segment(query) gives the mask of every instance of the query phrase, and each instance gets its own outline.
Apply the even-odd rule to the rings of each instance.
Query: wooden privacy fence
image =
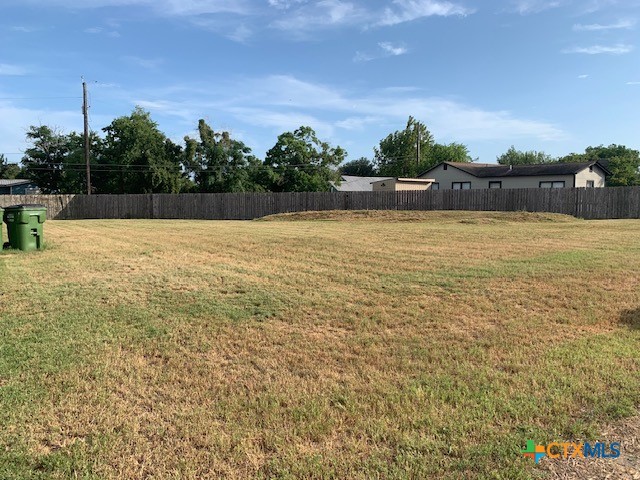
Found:
[[[640,187],[605,188],[449,190],[432,191],[270,193],[169,194],[103,195],[26,195],[18,196],[0,195],[0,207],[23,203],[45,204],[50,219],[183,219],[248,220],[272,214],[305,211],[338,210],[449,210],[550,212],[567,214],[587,219],[640,218]]]

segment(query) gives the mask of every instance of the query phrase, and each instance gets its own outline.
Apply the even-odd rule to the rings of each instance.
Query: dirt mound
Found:
[[[567,215],[551,213],[516,212],[487,212],[465,211],[409,211],[387,210],[357,210],[351,211],[329,210],[327,211],[312,211],[278,214],[262,217],[259,221],[372,221],[395,222],[426,222],[431,221],[476,224],[504,222],[574,222],[579,220],[574,217]]]

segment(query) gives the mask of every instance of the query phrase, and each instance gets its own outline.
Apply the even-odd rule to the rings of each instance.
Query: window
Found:
[[[565,186],[565,182],[563,181],[543,181],[539,182],[539,187],[542,188],[564,188]]]
[[[489,184],[489,188],[492,189],[501,189],[502,187],[502,181],[490,181]]]
[[[466,190],[471,189],[471,182],[452,182],[452,189],[457,190]]]
[[[437,190],[441,189],[438,187],[440,187],[439,182],[433,182],[431,186],[431,190]]]
[[[592,180],[587,180],[586,185],[587,188],[594,188],[595,186],[595,182]]]
[[[443,165],[443,170],[447,170],[448,168],[448,166],[445,162]]]
[[[589,172],[593,172],[593,166],[592,164],[589,168]]]

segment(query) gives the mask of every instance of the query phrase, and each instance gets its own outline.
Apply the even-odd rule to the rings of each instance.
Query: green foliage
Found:
[[[451,162],[472,162],[473,160],[466,145],[456,142],[448,144],[434,144],[432,148],[430,162],[432,166],[446,161]]]
[[[129,117],[118,117],[108,126],[103,129],[106,134],[100,165],[106,170],[111,170],[118,173],[107,172],[104,182],[100,182],[95,186],[100,193],[178,193],[184,186],[184,177],[181,164],[181,148],[175,144],[160,131],[157,124],[150,118],[150,114],[137,106]]]
[[[255,156],[251,155],[251,149],[241,142],[231,138],[228,132],[219,133],[214,131],[202,118],[198,123],[199,141],[185,136],[185,164],[194,177],[197,190],[201,192],[235,192],[264,191],[260,177],[261,163]]]
[[[521,165],[542,164],[555,163],[559,160],[541,151],[524,151],[516,150],[513,144],[505,153],[497,157],[497,162],[502,165]]]
[[[31,126],[25,136],[32,146],[26,149],[22,162],[27,177],[37,184],[41,191],[46,194],[53,193],[62,193],[66,191],[67,174],[64,170],[64,165],[72,151],[72,147],[67,136],[47,126]]]
[[[94,132],[90,134],[93,191],[97,193],[175,193],[191,191],[205,192],[300,191],[328,191],[330,181],[339,181],[339,175],[414,177],[431,167],[445,161],[468,162],[474,161],[466,145],[454,142],[447,144],[436,143],[425,124],[410,116],[404,129],[390,134],[379,142],[373,162],[364,157],[340,165],[346,157],[346,151],[318,139],[313,129],[304,127],[280,135],[275,146],[268,151],[264,162],[254,156],[243,142],[232,139],[228,132],[215,132],[203,119],[198,122],[198,138],[185,137],[185,146],[181,147],[167,138],[145,110],[137,107],[130,115],[117,118],[104,128],[104,139]],[[8,163],[4,156],[0,154],[0,178],[10,179],[22,176],[35,182],[44,193],[86,193],[86,180],[83,136],[75,131],[65,135],[50,126],[30,126],[26,136],[29,145],[22,160],[22,168]],[[607,178],[607,186],[640,185],[640,153],[625,145],[587,147],[584,153],[573,153],[559,159],[540,151],[521,151],[512,146],[496,159],[504,165],[522,165],[561,162],[599,161],[611,174]]]
[[[376,167],[374,163],[365,157],[360,158],[352,161],[347,162],[340,166],[340,170],[341,174],[345,175],[364,176],[375,176],[377,173]]]
[[[60,187],[60,193],[85,193],[87,189],[86,186],[86,163],[84,157],[84,135],[74,132],[72,132],[66,136],[66,140],[69,151],[63,162],[64,180]],[[90,144],[90,162],[93,167],[97,167],[97,159],[100,158],[102,147],[102,140],[96,132],[90,132],[89,136]],[[92,186],[95,187],[96,182],[99,178],[100,173],[93,172],[92,177]]]
[[[265,160],[265,165],[271,169],[270,187],[272,191],[306,192],[319,191],[328,191],[330,187],[329,182],[339,180],[339,174],[335,169],[344,159],[347,153],[340,147],[332,147],[327,143],[318,139],[314,130],[307,126],[303,126],[292,132],[287,132],[280,135],[275,146],[268,151]]]
[[[10,164],[4,154],[0,154],[0,179],[15,179],[19,177],[21,173],[21,169],[19,165],[15,164]]]
[[[578,162],[599,161],[612,174],[607,179],[607,186],[627,186],[640,185],[640,152],[622,145],[611,144],[613,145],[605,146],[587,147],[583,154],[572,153],[562,158],[560,161],[565,162]]]
[[[374,149],[376,161],[380,175],[398,177],[414,177],[434,164],[431,156],[434,143],[433,137],[424,123],[418,121],[410,116],[405,129],[390,134],[380,142],[379,147]],[[417,150],[419,142],[420,148],[419,156]]]
[[[407,177],[416,177],[424,171],[444,161],[461,162],[473,162],[467,147],[461,143],[439,144],[434,142],[434,138],[425,125],[410,116],[404,130],[394,132],[379,142],[379,147],[374,149],[379,172],[382,176]],[[418,142],[420,147],[418,154]]]

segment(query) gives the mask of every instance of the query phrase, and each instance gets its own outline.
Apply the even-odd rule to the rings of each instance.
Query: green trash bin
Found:
[[[25,204],[23,205],[16,205],[5,208],[3,217],[4,221],[7,225],[8,240],[11,248],[25,251],[40,250],[43,246],[43,224],[46,220],[46,208],[42,205]]]

